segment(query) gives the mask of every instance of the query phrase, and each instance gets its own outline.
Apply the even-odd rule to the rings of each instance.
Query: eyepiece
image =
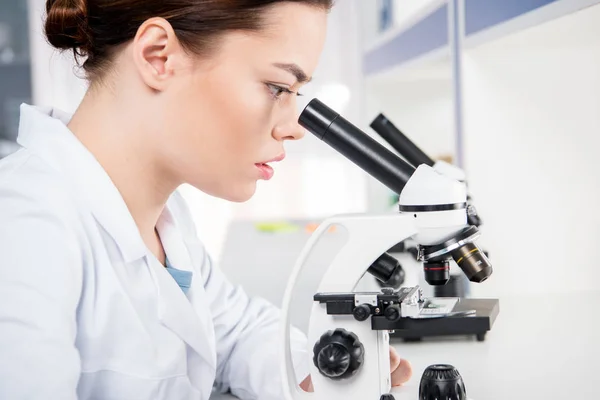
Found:
[[[299,124],[323,141],[394,192],[400,193],[416,169],[404,161],[323,103],[317,99],[312,99],[299,117]]]
[[[314,98],[307,106],[299,117],[299,124],[322,140],[324,136],[335,119],[338,118],[339,114],[321,102]]]
[[[382,114],[380,114],[371,122],[370,127],[376,132],[385,140],[403,157],[411,164],[415,167],[417,167],[422,164],[433,166],[435,162],[428,156],[413,142],[407,137],[386,117]]]

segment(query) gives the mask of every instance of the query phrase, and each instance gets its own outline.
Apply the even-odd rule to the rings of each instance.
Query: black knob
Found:
[[[462,378],[458,371],[451,365],[440,364],[429,366],[424,372],[420,381],[419,394],[419,400],[467,400],[466,391]]]
[[[313,348],[313,362],[322,375],[333,380],[339,380],[346,379],[354,375],[359,369],[363,363],[364,359],[364,347],[355,334],[340,328],[333,331],[329,331],[321,336]]]
[[[361,322],[366,320],[371,314],[371,307],[367,304],[361,304],[353,309],[353,315],[356,320]]]
[[[419,251],[418,248],[415,247],[411,247],[407,249],[407,252],[412,255],[415,260],[418,260],[418,255]]]
[[[380,397],[380,400],[395,400],[395,397],[391,394],[385,394]]]
[[[467,207],[467,223],[470,225],[478,227],[483,223],[474,206],[469,204]]]
[[[401,314],[401,309],[399,305],[394,304],[387,307],[384,312],[384,315],[387,320],[394,322],[398,320],[400,318]]]
[[[376,278],[376,280],[380,287],[389,287],[398,289],[405,282],[406,274],[404,270],[398,262],[398,264],[394,271],[386,281],[382,281]]]

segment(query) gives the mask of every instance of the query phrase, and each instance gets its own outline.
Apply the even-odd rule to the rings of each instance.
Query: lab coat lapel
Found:
[[[188,299],[165,269],[158,262],[151,262],[151,267],[156,279],[157,285],[159,292],[159,308],[158,312],[161,323],[176,334],[207,362],[213,370],[216,366],[216,356],[214,353],[214,348],[207,339],[207,330],[198,315],[192,307]]]
[[[208,310],[208,306],[205,302],[201,278],[194,270],[190,256],[180,231],[168,207],[165,207],[157,226],[167,257],[173,267],[182,270],[193,271],[192,284],[186,296],[174,280],[162,266],[158,263],[162,280],[158,278],[161,307],[159,311],[159,317],[162,323],[174,332],[194,350],[203,357],[212,368],[216,368],[216,348],[212,320],[208,312],[197,312],[201,310]]]

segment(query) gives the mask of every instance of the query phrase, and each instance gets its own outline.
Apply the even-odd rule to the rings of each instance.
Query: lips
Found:
[[[285,157],[285,153],[283,153],[267,161],[259,163],[256,163],[255,165],[259,171],[262,179],[267,180],[271,179],[272,178],[274,174],[274,170],[273,169],[268,163],[282,161]]]
[[[267,161],[258,164],[266,164],[272,162],[277,162],[282,161],[285,157],[285,153],[282,153],[276,157]]]

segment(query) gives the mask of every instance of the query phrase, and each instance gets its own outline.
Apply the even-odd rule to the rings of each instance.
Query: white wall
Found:
[[[29,17],[30,41],[32,61],[32,77],[33,101],[35,105],[53,106],[68,112],[74,112],[84,95],[87,87],[86,81],[81,78],[81,73],[75,66],[72,54],[55,51],[47,42],[44,35],[43,25],[45,13],[45,0],[27,0],[30,12]]]
[[[432,5],[440,2],[437,0],[422,0],[418,1],[410,0],[394,0],[393,6],[394,8],[394,20],[396,24],[400,25],[409,21],[414,17],[418,15]]]
[[[482,241],[491,253],[496,272],[485,284],[473,286],[473,294],[500,296],[508,294],[569,292],[598,289],[596,254],[600,246],[600,61],[600,6],[586,10],[467,51],[464,62],[465,118],[465,162],[474,199],[484,222]]]

